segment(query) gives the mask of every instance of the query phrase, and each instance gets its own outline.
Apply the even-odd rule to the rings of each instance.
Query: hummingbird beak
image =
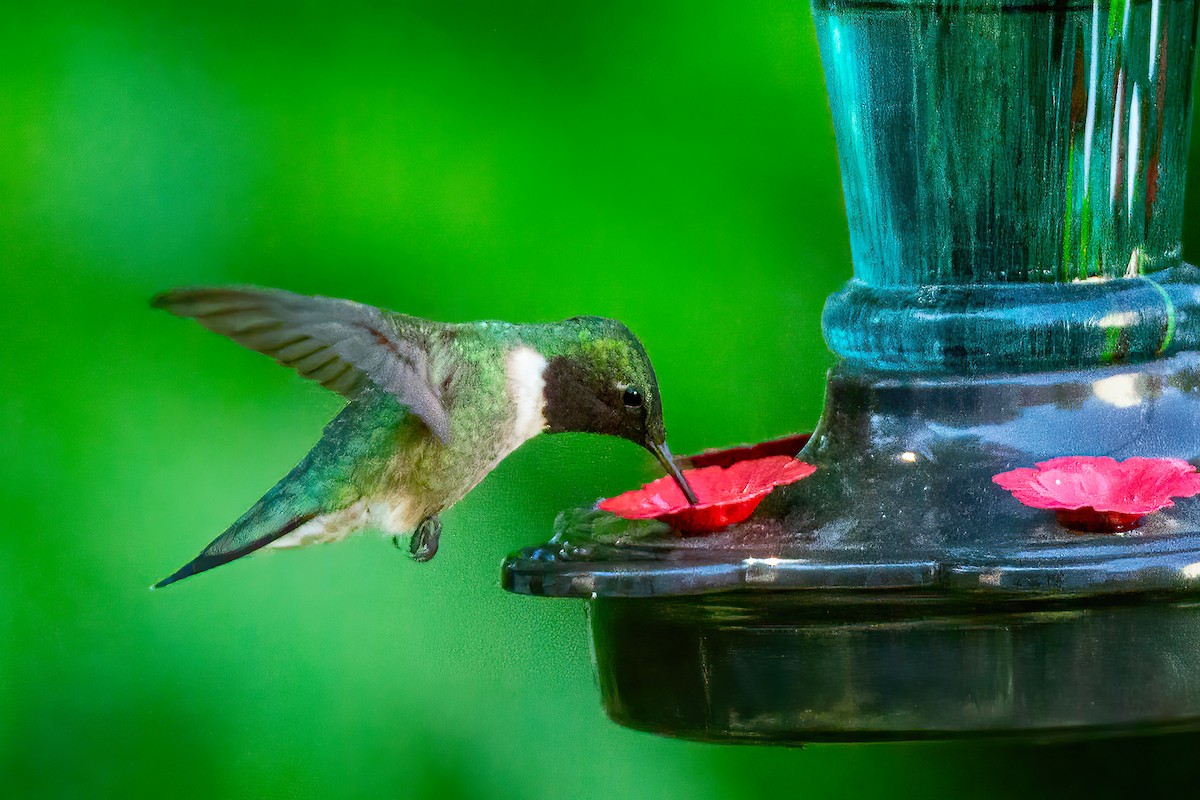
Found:
[[[685,497],[691,505],[697,505],[699,501],[684,477],[682,472],[674,460],[665,442],[659,443],[649,443],[648,448],[655,455],[669,475],[673,478]]]

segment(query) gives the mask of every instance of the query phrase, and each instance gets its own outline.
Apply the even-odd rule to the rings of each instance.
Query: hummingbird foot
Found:
[[[409,543],[409,554],[416,562],[426,562],[432,559],[437,553],[442,526],[440,519],[437,515],[431,515],[420,522]],[[401,550],[399,537],[393,537],[393,542],[396,547]]]

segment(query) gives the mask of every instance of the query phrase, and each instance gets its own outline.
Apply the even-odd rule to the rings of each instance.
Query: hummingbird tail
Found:
[[[156,583],[152,588],[159,589],[183,579],[229,562],[258,550],[315,518],[319,515],[319,510],[293,516],[281,526],[265,525],[260,522],[263,500],[261,500],[220,536],[207,546],[199,555],[169,576]]]
[[[346,406],[326,427],[323,436],[303,460],[195,558],[153,587],[160,588],[249,554],[274,542],[311,522],[353,507],[363,497],[359,488],[365,481],[372,481],[386,462],[371,455],[394,434],[397,426],[407,419],[407,410],[388,394],[367,388],[361,396]]]
[[[331,457],[328,439],[322,439],[302,461],[219,536],[209,544],[191,561],[152,588],[159,588],[242,557],[270,544],[316,518],[344,507],[345,503],[336,502],[331,495],[339,483],[330,473],[330,466],[337,466],[336,457]],[[338,424],[336,418],[327,430]]]

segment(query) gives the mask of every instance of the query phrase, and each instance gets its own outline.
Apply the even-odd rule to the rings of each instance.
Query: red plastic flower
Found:
[[[1093,532],[1111,532],[1129,530],[1138,526],[1143,516],[1174,505],[1171,497],[1189,497],[1200,493],[1200,475],[1192,465],[1180,459],[1134,457],[1120,462],[1108,457],[1067,456],[1038,463],[1035,468],[1020,468],[993,476],[993,481],[1013,494],[1016,499],[1030,507],[1056,510],[1060,524],[1071,529]]]
[[[775,487],[796,482],[812,474],[817,468],[788,456],[777,455],[734,462],[728,466],[716,465],[684,470],[684,475],[699,500],[697,505],[690,505],[671,476],[662,477],[635,490],[601,501],[598,508],[628,519],[658,519],[668,523],[684,534],[713,531],[745,520]]]
[[[698,468],[716,465],[727,467],[737,462],[779,455],[796,456],[810,440],[812,434],[800,433],[781,438],[753,444],[725,448],[711,449],[680,459],[681,466]]]

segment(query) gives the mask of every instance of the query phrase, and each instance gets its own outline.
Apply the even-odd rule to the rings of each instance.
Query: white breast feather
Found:
[[[521,346],[509,353],[506,369],[509,391],[515,406],[515,412],[511,437],[507,451],[515,450],[519,445],[542,432],[546,428],[544,390],[545,386],[544,373],[547,363],[546,358],[532,348]]]

